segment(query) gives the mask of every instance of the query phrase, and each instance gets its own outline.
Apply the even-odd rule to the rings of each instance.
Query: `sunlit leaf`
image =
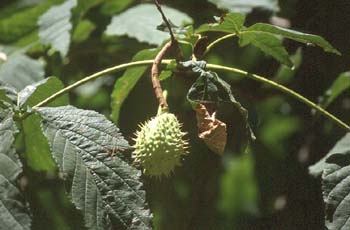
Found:
[[[43,44],[50,45],[56,50],[59,51],[62,57],[66,56],[68,52],[71,39],[71,33],[72,25],[70,21],[72,14],[71,10],[77,5],[77,0],[69,0],[60,5],[51,7],[50,9],[41,16],[38,22],[39,28],[39,33],[40,39]]]
[[[43,62],[33,59],[29,57],[24,54],[18,53],[14,53],[9,56],[7,62],[3,63],[0,67],[0,81],[4,82],[12,86],[18,90],[18,91],[22,89],[26,86],[43,79],[45,74],[44,70],[44,66]]]
[[[117,36],[126,35],[136,39],[141,42],[145,42],[156,45],[161,45],[165,40],[170,38],[169,33],[163,32],[156,29],[158,25],[160,25],[162,21],[161,15],[153,4],[141,4],[127,10],[119,15],[113,17],[111,22],[108,26],[106,32],[107,35],[119,35]],[[166,15],[174,24],[179,25],[183,24],[184,22],[191,23],[192,19],[187,15],[175,9],[165,6],[161,6]]]
[[[205,24],[199,27],[195,32],[200,33],[210,31],[222,32],[233,33],[238,33],[244,28],[245,16],[241,14],[237,13],[226,14],[220,22],[220,19],[217,23],[209,24]]]
[[[231,12],[248,13],[249,13],[255,8],[259,8],[272,11],[275,12],[279,11],[279,7],[278,0],[207,0],[210,2],[216,5],[217,5],[218,8],[225,9]]]

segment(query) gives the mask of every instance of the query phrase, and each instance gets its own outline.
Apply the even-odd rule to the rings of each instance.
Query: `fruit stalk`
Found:
[[[171,41],[169,41],[161,50],[157,55],[154,60],[151,71],[152,81],[153,88],[157,99],[158,99],[160,107],[163,109],[167,109],[168,107],[166,100],[163,95],[163,91],[159,80],[159,67],[158,67],[162,61],[163,58],[166,53],[172,46],[173,42]]]

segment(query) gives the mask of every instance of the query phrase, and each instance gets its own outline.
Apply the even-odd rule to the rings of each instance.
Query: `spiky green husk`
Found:
[[[135,149],[131,157],[144,168],[144,173],[150,176],[160,177],[164,175],[169,176],[176,166],[180,166],[183,155],[187,154],[186,150],[188,143],[183,140],[185,133],[181,131],[181,126],[175,115],[167,112],[154,117],[143,125],[140,126],[140,130],[136,132],[136,136],[134,148]]]

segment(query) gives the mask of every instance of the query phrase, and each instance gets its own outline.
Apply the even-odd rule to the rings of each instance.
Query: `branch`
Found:
[[[171,26],[162,9],[160,4],[159,4],[158,0],[154,0],[154,2],[157,8],[161,15],[164,22],[168,28],[171,38],[171,41],[175,43],[176,41],[175,37],[172,30]]]
[[[230,34],[228,34],[224,36],[220,37],[219,38],[215,40],[207,46],[206,51],[205,49],[204,55],[205,55],[216,45],[222,41],[229,38],[236,36],[236,34],[234,33]]]
[[[208,69],[226,71],[236,73],[248,78],[267,84],[295,98],[301,102],[316,110],[329,119],[335,122],[339,126],[347,131],[350,131],[350,127],[345,123],[335,116],[313,102],[294,91],[286,87],[268,79],[258,75],[249,73],[245,71],[235,68],[220,65],[212,64],[207,64],[206,66]],[[146,65],[150,65],[154,63],[154,60],[145,60],[141,61],[132,62],[115,66],[101,71],[86,77],[60,90],[44,100],[33,106],[34,110],[38,108],[46,105],[50,102],[74,89],[83,84],[113,72],[120,71],[125,69],[129,67]],[[174,61],[174,59],[161,60],[161,64],[167,65]],[[25,115],[20,118],[24,119]]]
[[[158,67],[167,51],[172,47],[173,42],[171,41],[169,41],[161,50],[157,55],[154,60],[151,71],[152,81],[153,88],[157,99],[158,99],[160,107],[164,109],[168,108],[168,105],[164,96],[163,97],[163,92],[160,84],[159,77],[159,67]]]
[[[137,61],[119,65],[105,69],[103,70],[88,76],[64,88],[51,95],[51,96],[40,102],[34,106],[33,107],[34,110],[38,108],[46,105],[57,98],[82,85],[86,83],[106,75],[111,73],[114,72],[120,71],[130,67],[137,66],[146,65],[150,65],[155,61],[153,60],[146,60],[142,61]],[[163,60],[162,63],[166,64],[170,64],[172,60]]]
[[[332,120],[340,126],[348,131],[350,131],[350,127],[345,123],[335,116],[316,104],[293,90],[286,87],[266,78],[258,75],[256,74],[252,74],[242,70],[230,67],[219,65],[212,64],[208,64],[205,66],[209,69],[227,71],[237,73],[251,79],[267,84],[295,98],[301,102],[316,110],[331,120]]]

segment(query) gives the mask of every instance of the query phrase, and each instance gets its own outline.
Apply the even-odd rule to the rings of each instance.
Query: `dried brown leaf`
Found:
[[[214,152],[220,155],[222,155],[224,151],[226,145],[227,139],[226,124],[223,122],[215,118],[216,113],[215,112],[210,115],[205,105],[198,103],[195,109],[197,121],[198,131],[198,138],[203,139],[207,146]]]

